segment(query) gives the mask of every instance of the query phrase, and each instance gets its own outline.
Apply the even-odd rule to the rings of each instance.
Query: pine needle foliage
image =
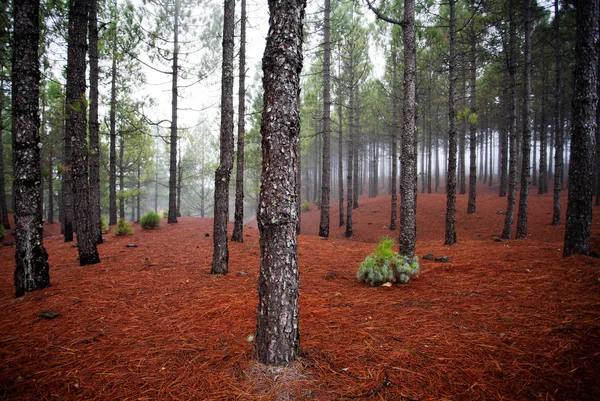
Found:
[[[149,212],[141,218],[140,224],[143,229],[147,229],[148,230],[158,228],[160,225],[160,216],[155,212]]]
[[[118,222],[117,226],[114,230],[114,234],[117,236],[123,236],[132,235],[133,231],[132,227],[123,219],[119,219]]]
[[[358,280],[373,286],[378,286],[387,283],[405,284],[409,282],[414,275],[419,271],[418,259],[415,255],[411,260],[405,256],[393,251],[393,248],[396,244],[394,240],[387,237],[382,238],[372,254],[367,257],[361,264],[358,270],[357,275]]]

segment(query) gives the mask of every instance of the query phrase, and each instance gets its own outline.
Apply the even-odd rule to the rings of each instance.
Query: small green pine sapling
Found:
[[[158,228],[160,225],[160,217],[157,213],[153,212],[149,212],[141,218],[140,224],[143,229],[151,229]]]
[[[123,236],[130,235],[133,233],[133,229],[131,227],[125,220],[121,218],[118,221],[117,227],[115,228],[114,233],[117,236]]]
[[[358,270],[357,275],[358,280],[373,286],[381,285],[388,282],[392,283],[407,284],[410,280],[419,270],[418,260],[416,256],[410,260],[406,257],[392,250],[395,244],[395,240],[385,237],[380,240],[379,245],[375,248],[374,252],[365,259],[361,264]]]

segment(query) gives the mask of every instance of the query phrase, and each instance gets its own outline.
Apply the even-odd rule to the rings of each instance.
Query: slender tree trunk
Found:
[[[569,171],[569,187],[564,246],[563,256],[568,256],[574,254],[582,254],[586,255],[590,253],[590,239],[592,223],[592,198],[596,120],[597,112],[598,57],[597,50],[599,15],[600,15],[599,4],[597,0],[582,0],[577,3],[576,14],[576,35],[574,75],[574,96],[572,104],[571,149],[572,156]]]
[[[348,119],[348,143],[347,166],[347,195],[346,222],[345,237],[351,237],[353,233],[352,223],[353,201],[353,192],[354,187],[353,182],[353,175],[354,169],[353,162],[357,164],[357,160],[354,159],[355,152],[354,151],[355,144],[354,143],[354,129],[353,125],[354,121],[354,92],[352,87],[349,88]],[[350,73],[351,74],[350,81],[351,83],[353,79],[352,68],[351,66]]]
[[[402,140],[401,179],[400,189],[401,193],[400,216],[400,253],[410,259],[415,255],[416,231],[417,159],[415,142],[416,126],[415,120],[416,112],[416,56],[415,33],[415,18],[414,0],[404,0],[404,25],[403,29],[404,61],[404,106]]]
[[[109,118],[110,120],[110,139],[109,162],[109,225],[117,224],[117,206],[116,183],[116,135],[116,109],[117,95],[116,90],[117,68],[116,64],[117,60],[117,14],[116,11],[113,17],[115,27],[114,27],[112,47],[111,85],[111,94]],[[116,0],[115,0],[115,10],[117,6]]]
[[[139,223],[141,219],[141,162],[138,162],[137,171],[137,197],[136,195],[137,203],[137,217],[135,221]]]
[[[305,1],[270,2],[270,27],[263,62],[264,107],[261,127],[263,156],[262,181],[258,222],[261,235],[261,260],[258,290],[259,298],[257,314],[256,351],[259,362],[271,365],[285,366],[295,360],[299,346],[299,326],[298,299],[299,291],[296,228],[298,216],[296,184],[297,174],[297,159],[299,151],[300,123],[298,103],[300,74],[302,67],[302,22],[304,15]],[[288,51],[281,52],[282,47]]]
[[[540,110],[541,115],[540,118],[540,130],[539,134],[540,138],[540,152],[539,171],[539,175],[538,194],[543,194],[547,193],[548,187],[548,178],[547,155],[547,135],[546,130],[545,111],[544,106],[546,101],[545,90],[543,89],[544,93],[542,95]],[[545,80],[543,80],[543,87],[545,88]]]
[[[14,176],[16,241],[15,259],[16,265],[14,276],[15,296],[19,297],[28,292],[45,288],[50,284],[48,255],[43,245],[42,226],[42,211],[40,185],[31,185],[42,180],[40,165],[40,150],[38,146],[40,142],[39,125],[39,85],[40,77],[38,51],[39,35],[39,0],[21,0],[13,3],[14,32],[12,69],[13,73],[12,83],[13,99],[12,103]]]
[[[490,149],[489,154],[489,174],[488,185],[490,188],[493,184],[494,164],[494,150],[493,152],[494,146],[494,138],[493,133],[490,128],[488,135],[489,139],[489,145]]]
[[[158,142],[156,142],[155,153],[155,177],[154,181],[155,185],[154,198],[154,209],[155,213],[158,213],[158,176],[159,152]],[[158,126],[156,127],[157,133],[157,138],[158,136]]]
[[[483,178],[483,183],[486,184],[488,180],[488,171],[489,163],[488,165],[489,149],[489,127],[487,127],[487,122],[489,121],[486,121],[486,127],[484,131],[483,132],[484,144],[482,144],[482,147],[484,147],[483,168],[484,177]]]
[[[509,0],[508,6],[509,20],[509,71],[510,87],[509,110],[509,121],[510,125],[509,132],[509,152],[510,156],[509,165],[509,185],[507,209],[505,217],[503,233],[501,238],[508,239],[512,238],[512,227],[514,219],[514,211],[516,199],[517,177],[517,130],[516,101],[516,65],[515,56],[516,34],[516,25],[514,21],[513,6],[513,0]]]
[[[537,186],[538,184],[537,170],[538,166],[537,161],[537,137],[536,133],[538,125],[538,116],[537,111],[534,111],[533,123],[532,136],[533,147],[531,152],[533,160],[531,169],[532,173],[532,177],[531,182],[532,185]]]
[[[213,235],[214,245],[211,274],[224,274],[228,272],[228,254],[227,231],[229,200],[229,184],[233,161],[234,142],[233,135],[233,77],[234,27],[235,23],[234,16],[235,0],[224,0],[223,49],[221,97],[220,157],[220,163],[215,173],[214,210],[214,231]],[[264,112],[262,122],[266,124]],[[265,104],[267,103],[265,96]]]
[[[456,60],[457,56],[456,45],[456,27],[455,10],[456,0],[449,0],[449,39],[450,43],[449,66],[449,99],[448,103],[449,107],[449,140],[447,178],[447,183],[446,187],[447,199],[445,223],[445,245],[453,245],[456,241],[455,221],[456,201],[456,166],[457,140],[456,119],[457,115],[456,108],[456,82],[457,78],[456,71]]]
[[[353,209],[359,208],[358,200],[359,194],[362,193],[362,186],[359,186],[359,169],[360,165],[359,160],[360,135],[359,114],[359,94],[358,81],[354,86],[355,93],[354,96],[354,121],[353,126],[354,128],[353,133],[354,137],[353,156],[354,161],[353,168],[354,169],[353,174]]]
[[[119,137],[119,197],[118,195],[119,201],[119,219],[125,219],[125,197],[124,193],[125,189],[124,184],[124,143],[123,132]]]
[[[176,215],[177,217],[181,217],[181,194],[183,174],[183,168],[181,154],[181,147],[178,148],[178,152],[179,158],[178,156],[177,171],[177,188]]]
[[[506,121],[502,121],[500,130],[499,147],[500,175],[500,179],[499,196],[502,197],[506,196],[507,192],[508,184],[508,167],[509,137],[507,125]],[[502,98],[501,103],[505,112],[510,110],[505,110],[510,108],[510,106],[506,106],[511,102],[507,100],[508,96],[505,91]]]
[[[67,133],[67,129],[68,111],[69,107],[67,102],[65,100],[64,111],[64,127],[63,166],[62,187],[63,197],[62,195],[63,213],[63,226],[64,242],[72,242],[74,237],[73,234],[74,229],[73,224],[73,205],[72,182],[72,143]]]
[[[0,78],[0,217],[0,221],[4,228],[7,230],[11,228],[8,219],[8,210],[6,200],[5,186],[4,165],[4,157],[3,138],[4,126],[3,121],[1,117],[1,113],[3,109],[4,100],[5,96],[4,91],[4,79]]]
[[[342,85],[341,82],[338,84],[337,103],[338,125],[338,182],[339,222],[339,228],[345,224],[343,207],[344,197],[343,174],[343,123],[342,100]],[[338,60],[338,77],[341,77],[341,70],[340,63]]]
[[[433,129],[432,124],[433,119],[432,96],[432,77],[430,72],[430,81],[428,91],[428,105],[429,115],[427,121],[428,122],[427,129],[427,147],[428,151],[427,164],[427,193],[432,194],[432,151],[433,153],[432,144]]]
[[[472,33],[471,42],[470,78],[470,116],[469,120],[470,150],[470,159],[469,190],[469,197],[468,201],[467,214],[472,214],[476,212],[476,189],[477,179],[476,156],[476,122],[475,117],[478,111],[476,100],[476,69],[477,65],[476,42],[476,38],[475,33]]]
[[[525,20],[524,34],[525,36],[523,52],[524,52],[524,83],[522,121],[523,126],[522,135],[522,157],[520,194],[518,216],[516,237],[520,239],[526,239],[528,228],[528,203],[530,170],[530,142],[531,138],[530,121],[531,72],[531,53],[530,48],[531,26],[531,0],[525,0],[524,10]]]
[[[87,137],[86,104],[85,100],[86,84],[85,80],[87,41],[87,18],[89,10],[89,0],[72,0],[69,7],[69,29],[67,75],[67,91],[66,95],[67,109],[67,124],[66,128],[67,140],[72,146],[71,161],[73,207],[77,225],[77,237],[80,266],[99,263],[100,259],[96,248],[97,234],[93,226],[98,223],[91,220],[90,205],[90,195],[88,169],[88,155],[89,151]]]
[[[103,243],[101,228],[100,183],[99,149],[99,133],[98,110],[99,103],[98,84],[99,77],[98,54],[98,22],[97,18],[98,8],[98,0],[90,0],[89,29],[89,48],[90,70],[90,98],[88,102],[90,106],[89,115],[89,172],[90,194],[90,219],[92,223],[91,229],[97,244]]]
[[[391,209],[390,230],[396,230],[397,226],[397,181],[398,171],[397,164],[398,160],[397,149],[398,147],[397,142],[399,127],[399,108],[398,104],[399,100],[399,89],[397,73],[398,69],[398,63],[397,48],[394,43],[392,46],[392,77],[393,81],[392,86],[392,119],[391,142],[391,148],[392,169],[391,174],[392,178],[391,187]]]
[[[555,165],[554,180],[553,203],[553,214],[552,225],[562,225],[561,206],[560,196],[562,188],[564,164],[563,163],[563,124],[561,112],[562,112],[562,89],[561,75],[560,28],[559,7],[558,0],[555,0],[554,4],[555,12],[554,26],[555,36],[555,52],[556,64],[555,87],[555,104],[554,111],[555,117],[554,121],[555,129]],[[590,0],[593,2],[597,2],[597,0]]]
[[[54,204],[53,175],[53,168],[52,157],[50,157],[48,164],[48,172],[49,170],[48,179],[48,214],[47,216],[49,225],[54,223]]]
[[[321,208],[319,232],[319,236],[329,238],[330,214],[330,179],[331,173],[330,152],[330,129],[330,108],[331,104],[330,89],[331,50],[330,35],[330,15],[331,7],[330,0],[325,0],[324,7],[324,42],[323,65],[323,105],[324,109],[323,116],[322,178],[321,195]]]
[[[244,188],[243,184],[244,172],[244,151],[245,129],[245,78],[246,68],[245,64],[246,32],[246,0],[241,0],[240,40],[239,61],[239,81],[238,104],[238,127],[237,150],[235,206],[234,219],[234,228],[231,239],[236,242],[243,242],[244,196]]]
[[[169,194],[168,217],[167,222],[170,224],[177,223],[177,160],[178,134],[178,115],[177,111],[178,107],[178,99],[179,49],[179,41],[178,43],[179,29],[180,0],[175,0],[174,5],[174,14],[173,18],[174,24],[173,32],[174,36],[173,41],[172,70],[172,85],[171,92],[172,96],[171,107],[172,107],[171,114],[170,151],[169,176]]]

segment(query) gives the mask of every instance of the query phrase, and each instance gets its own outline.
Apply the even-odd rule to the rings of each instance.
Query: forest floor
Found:
[[[245,227],[244,243],[230,243],[229,275],[209,275],[212,252],[212,219],[181,218],[178,223],[147,232],[135,225],[132,237],[115,237],[111,232],[99,248],[102,264],[79,267],[76,250],[57,233],[58,225],[46,225],[44,243],[49,254],[51,287],[13,299],[14,246],[0,246],[0,400],[321,400],[344,399],[415,400],[600,400],[600,259],[582,256],[562,258],[564,226],[551,226],[552,194],[530,196],[529,239],[497,241],[503,226],[506,198],[499,198],[495,188],[480,187],[476,214],[466,215],[467,195],[457,196],[457,245],[443,246],[445,202],[444,194],[418,194],[418,253],[422,272],[407,285],[371,288],[356,281],[356,269],[381,237],[399,235],[389,231],[390,195],[360,200],[360,207],[354,211],[354,238],[343,239],[343,228],[337,228],[338,205],[332,207],[332,236],[327,240],[317,237],[319,212],[315,209],[302,214],[302,233],[299,237],[301,358],[286,369],[267,368],[254,361],[252,336],[255,330],[259,263],[259,234],[257,228]],[[594,206],[593,251],[600,252],[600,208]],[[451,258],[448,264],[421,259],[427,253]],[[37,316],[43,310],[56,311],[60,317],[48,321]]]

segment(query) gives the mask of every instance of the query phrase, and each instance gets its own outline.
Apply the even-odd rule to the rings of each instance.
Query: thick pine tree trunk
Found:
[[[93,221],[90,211],[90,196],[88,168],[88,155],[89,151],[87,138],[86,103],[86,84],[87,18],[89,10],[89,0],[71,0],[69,8],[69,25],[66,100],[67,104],[67,120],[66,131],[67,141],[72,144],[71,157],[72,191],[74,215],[77,226],[77,238],[80,266],[101,262],[96,247],[97,233],[93,226],[100,223]]]
[[[449,99],[448,103],[449,109],[449,134],[448,153],[447,182],[446,188],[447,198],[445,225],[445,245],[453,245],[456,241],[455,221],[456,201],[456,196],[457,138],[456,119],[457,115],[456,108],[456,83],[457,79],[456,64],[457,53],[456,48],[456,27],[455,10],[456,0],[449,0],[449,39],[450,43],[449,66]]]
[[[90,218],[92,222],[92,231],[97,243],[100,244],[103,242],[101,230],[100,185],[99,144],[99,133],[98,110],[99,103],[98,84],[99,77],[98,54],[98,22],[97,18],[98,8],[98,0],[90,0],[89,28],[90,89],[89,131],[89,172],[90,194]],[[51,181],[52,170],[49,170],[49,176]]]
[[[559,10],[558,0],[555,0],[554,8],[555,8],[555,18],[554,22],[555,40],[556,76],[555,77],[555,104],[554,111],[555,141],[555,163],[554,180],[553,203],[553,214],[552,225],[561,225],[562,223],[560,194],[561,196],[564,169],[563,150],[564,137],[563,133],[562,106],[561,58],[560,45],[560,21],[558,12]]]
[[[243,242],[244,194],[243,177],[244,179],[244,150],[245,128],[245,77],[246,69],[245,64],[246,32],[246,0],[241,0],[240,40],[239,61],[239,82],[238,105],[238,128],[237,149],[236,172],[235,208],[234,217],[234,228],[231,239],[236,242]]]
[[[510,87],[509,102],[509,173],[507,208],[505,218],[503,231],[501,236],[504,240],[512,238],[512,228],[514,220],[514,212],[516,199],[518,154],[517,149],[517,127],[516,104],[516,65],[515,56],[516,34],[516,25],[514,21],[513,8],[513,0],[509,0],[508,4],[509,22],[509,59],[508,63]]]
[[[477,178],[476,155],[476,121],[473,117],[477,115],[476,91],[476,69],[477,65],[476,42],[476,38],[474,33],[472,33],[471,42],[470,78],[470,111],[471,115],[469,119],[470,150],[469,177],[469,194],[467,212],[468,214],[472,214],[476,212],[476,190]]]
[[[12,111],[13,131],[13,145],[15,205],[16,245],[15,255],[16,265],[14,276],[15,296],[20,297],[26,292],[37,290],[47,287],[50,283],[48,259],[48,255],[43,245],[42,228],[42,210],[40,188],[39,184],[42,180],[40,164],[39,103],[39,85],[40,77],[38,51],[39,35],[39,0],[20,0],[13,4],[14,29],[12,77],[13,103]]]
[[[415,141],[416,127],[415,119],[416,115],[416,56],[415,33],[415,23],[414,18],[415,12],[413,0],[404,0],[404,23],[403,30],[404,60],[404,107],[402,141],[402,149],[400,189],[401,193],[400,216],[400,253],[410,258],[414,256],[416,240],[416,230],[417,160]]]
[[[214,210],[214,220],[213,239],[214,247],[211,274],[224,274],[228,272],[228,256],[227,229],[229,206],[229,186],[230,176],[233,165],[234,140],[233,135],[233,81],[234,77],[233,70],[234,30],[234,21],[235,0],[224,0],[224,6],[222,75],[221,92],[221,116],[220,139],[220,163],[215,173]],[[265,114],[263,113],[263,124],[265,120]]]
[[[178,80],[179,68],[178,64],[179,46],[178,40],[180,4],[180,0],[175,0],[174,13],[173,19],[174,23],[173,34],[174,32],[172,63],[172,84],[171,93],[172,97],[171,106],[171,128],[169,144],[170,148],[169,175],[169,194],[168,217],[167,222],[170,224],[177,223],[177,163],[178,129],[177,113],[178,105]]]
[[[285,366],[296,359],[299,346],[299,328],[298,297],[299,293],[296,227],[298,216],[296,183],[297,175],[300,129],[300,118],[298,105],[300,73],[302,68],[302,26],[305,5],[305,1],[283,0],[277,1],[271,0],[269,4],[270,12],[270,27],[263,62],[264,107],[261,128],[263,161],[258,222],[261,235],[261,262],[258,288],[259,300],[257,313],[256,352],[259,361],[269,365]]]
[[[525,29],[524,54],[524,75],[523,82],[524,86],[523,99],[522,122],[523,126],[522,137],[522,154],[520,194],[518,216],[516,237],[520,239],[526,239],[528,228],[528,205],[530,170],[530,155],[531,151],[530,146],[531,135],[530,124],[530,106],[531,84],[531,53],[530,48],[531,26],[531,0],[525,0],[524,12],[525,18]]]
[[[322,174],[321,197],[321,207],[319,231],[319,236],[329,238],[330,218],[330,186],[331,166],[330,157],[331,152],[330,147],[331,126],[330,109],[331,104],[330,85],[331,44],[330,41],[330,15],[331,7],[330,0],[325,0],[324,7],[324,42],[323,65],[323,108],[323,121]]]
[[[569,188],[564,247],[563,255],[582,254],[590,254],[590,238],[592,222],[592,197],[596,118],[598,98],[597,93],[598,76],[597,75],[598,57],[596,44],[598,40],[599,5],[597,0],[582,0],[577,3],[576,16],[576,35],[574,75],[574,96],[572,104],[571,151],[571,161],[569,171]]]
[[[600,106],[597,106],[596,113],[596,192],[595,196],[596,196],[595,204],[600,207]],[[597,72],[597,96],[600,100],[600,64],[599,62]],[[597,46],[598,56],[600,60],[600,41]],[[1,156],[0,161],[1,163]]]

